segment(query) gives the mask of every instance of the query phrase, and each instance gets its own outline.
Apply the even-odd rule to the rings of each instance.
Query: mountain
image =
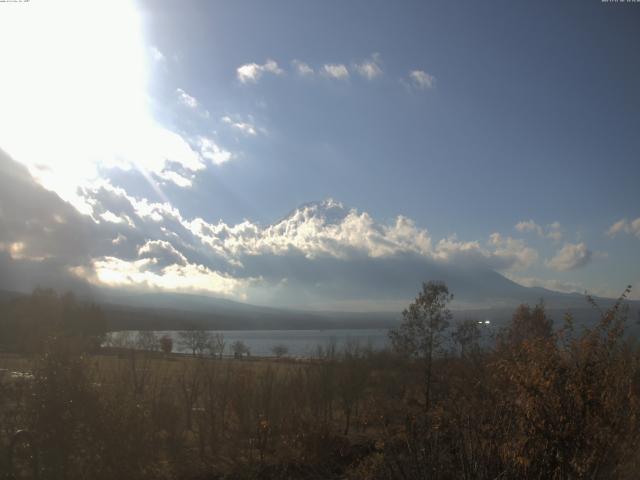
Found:
[[[343,221],[348,215],[350,211],[344,204],[331,198],[319,201],[313,201],[301,204],[286,215],[271,225],[282,224],[298,217],[302,217],[306,219],[314,217],[320,219],[330,225],[336,225]]]
[[[166,293],[148,293],[140,294],[115,290],[94,291],[92,297],[80,296],[82,300],[96,302],[104,311],[110,330],[177,330],[195,328],[218,330],[350,329],[369,328],[391,328],[397,325],[401,318],[401,310],[390,312],[366,312],[310,311],[272,308],[201,295]],[[547,312],[558,323],[568,310],[573,314],[577,325],[592,325],[598,318],[599,312],[587,303],[583,296],[575,294],[562,294],[539,288],[528,288],[513,284],[515,293],[525,303],[532,304],[544,299]],[[514,306],[494,305],[483,308],[458,308],[452,305],[455,320],[473,319],[478,320],[490,320],[494,327],[498,328],[509,320],[514,310]],[[633,320],[640,314],[640,301],[629,301],[629,325],[634,332]],[[26,294],[0,290],[0,303]],[[613,304],[614,300],[598,298],[598,302],[603,309]],[[497,279],[504,285],[509,286],[508,280],[500,276],[503,280]]]
[[[293,274],[301,282],[287,287],[297,293],[289,295],[294,299],[283,298],[278,304],[307,308],[304,304],[295,304],[296,298],[303,298],[316,309],[323,309],[323,299],[337,299],[336,306],[348,298],[387,301],[394,309],[398,299],[411,300],[423,281],[436,280],[445,282],[454,294],[456,307],[461,309],[497,307],[513,307],[521,303],[534,303],[542,299],[552,308],[569,308],[584,303],[584,295],[558,292],[538,287],[525,287],[514,282],[497,272],[499,262],[510,261],[496,255],[490,248],[483,248],[478,244],[459,242],[449,251],[439,245],[433,246],[428,231],[417,228],[409,219],[398,217],[395,224],[377,224],[367,213],[348,208],[332,199],[303,204],[268,227],[270,237],[279,235],[278,242],[296,246],[304,258],[296,258],[292,255],[279,255],[269,264],[282,278]],[[255,258],[241,259],[247,267],[256,262]]]
[[[424,280],[444,280],[455,297],[453,308],[460,310],[512,309],[519,303],[535,303],[543,298],[550,309],[582,308],[586,303],[583,296],[521,286],[495,271],[506,266],[497,264],[493,249],[476,244],[471,255],[461,242],[453,241],[458,251],[439,251],[425,229],[418,228],[410,219],[400,216],[390,223],[377,223],[368,213],[350,209],[333,199],[303,204],[278,221],[263,228],[248,221],[235,225],[203,224],[199,236],[194,234],[197,222],[179,218],[177,211],[150,211],[115,191],[85,191],[97,212],[124,214],[131,222],[98,221],[82,213],[34,180],[27,169],[0,152],[0,290],[27,292],[38,286],[74,291],[79,297],[93,299],[116,311],[186,312],[184,318],[215,318],[233,327],[233,322],[254,326],[339,324],[343,322],[393,321],[415,296]],[[207,282],[221,282],[224,288],[208,290],[240,296],[244,294],[262,307],[208,296],[154,291],[157,286],[178,285],[186,291],[210,286]],[[93,270],[97,261],[112,269],[123,287],[119,289],[104,287]],[[613,301],[602,299],[603,307]],[[188,282],[193,275],[198,281]]]

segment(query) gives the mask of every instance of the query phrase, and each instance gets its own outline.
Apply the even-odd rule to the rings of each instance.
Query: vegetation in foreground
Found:
[[[5,478],[86,479],[345,478],[354,479],[637,478],[640,472],[640,349],[624,335],[626,290],[593,328],[575,332],[570,315],[556,329],[542,306],[520,306],[490,347],[481,348],[477,322],[455,323],[446,305],[452,297],[444,284],[427,283],[403,315],[403,323],[390,333],[394,351],[376,352],[352,344],[340,352],[331,347],[319,349],[317,358],[307,362],[234,360],[202,355],[196,348],[192,357],[124,349],[111,356],[99,352],[104,336],[99,310],[44,291],[3,305],[0,318],[1,343],[21,353],[3,355],[0,391],[0,470]]]

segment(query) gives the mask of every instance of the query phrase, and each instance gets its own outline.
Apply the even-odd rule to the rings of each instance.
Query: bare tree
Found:
[[[400,326],[394,329],[390,330],[389,334],[394,350],[405,355],[418,358],[423,362],[424,372],[424,387],[425,409],[429,411],[431,398],[433,355],[439,350],[443,340],[443,333],[449,325],[452,315],[447,306],[453,297],[445,283],[430,281],[422,285],[422,290],[408,308],[403,311],[403,320]]]
[[[165,334],[159,340],[160,349],[161,349],[164,354],[170,354],[173,349],[173,340],[169,335]]]
[[[282,344],[277,344],[279,345],[275,345],[271,348],[271,352],[278,358],[280,358],[287,355],[289,351],[289,350],[287,346]]]
[[[159,343],[158,339],[156,335],[153,331],[139,331],[136,340],[136,345],[139,349],[149,351],[157,351],[159,348]]]
[[[209,335],[207,349],[210,355],[222,359],[226,345],[226,342],[222,333],[217,332],[217,333]]]
[[[240,358],[251,353],[248,347],[245,343],[240,340],[236,340],[231,346],[235,358]]]
[[[208,331],[202,330],[188,330],[178,332],[180,347],[186,350],[190,350],[194,356],[199,355],[203,355],[204,351],[209,348],[211,335]]]

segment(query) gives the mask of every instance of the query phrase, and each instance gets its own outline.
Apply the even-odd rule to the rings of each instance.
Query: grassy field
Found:
[[[331,348],[319,349],[317,357],[305,360],[245,357],[238,359],[149,352],[132,349],[97,349],[79,335],[60,335],[24,345],[42,345],[42,350],[30,355],[0,354],[0,478],[32,478],[35,470],[45,479],[164,479],[168,480],[241,479],[442,479],[597,478],[636,479],[640,474],[640,348],[625,333],[624,308],[607,311],[593,329],[574,332],[570,318],[556,330],[542,307],[519,307],[492,346],[482,346],[473,323],[462,324],[452,337],[456,350],[439,349],[434,356],[407,354],[408,349],[377,351],[352,345],[340,352]],[[408,334],[399,340],[413,341]]]

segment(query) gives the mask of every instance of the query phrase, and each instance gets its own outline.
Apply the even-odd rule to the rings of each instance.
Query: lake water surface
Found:
[[[382,349],[390,345],[387,336],[388,329],[329,329],[327,330],[227,330],[213,333],[223,333],[226,344],[225,356],[231,354],[230,345],[238,340],[244,342],[249,348],[252,355],[259,356],[273,356],[272,348],[277,345],[283,345],[287,347],[289,356],[298,357],[308,357],[316,355],[318,346],[326,347],[334,342],[338,351],[344,348],[347,343],[351,342],[356,343],[362,347],[370,346],[374,349]],[[155,332],[158,336],[166,334],[172,337],[174,341],[174,352],[190,353],[180,348],[178,332],[173,331]]]

